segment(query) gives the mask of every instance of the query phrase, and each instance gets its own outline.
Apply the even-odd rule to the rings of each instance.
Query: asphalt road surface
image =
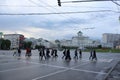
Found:
[[[58,52],[58,57],[52,57],[46,60],[40,60],[38,54],[39,52],[36,50],[32,50],[32,55],[30,58],[26,57],[25,56],[25,50],[22,50],[21,57],[13,56],[13,51],[5,51],[1,50],[0,53],[0,80],[103,80],[107,78],[105,78],[109,73],[110,75],[111,69],[112,71],[115,65],[116,65],[119,60],[120,62],[120,53],[97,53],[97,57],[98,59],[97,61],[93,61],[89,60],[90,53],[88,52],[83,52],[82,54],[82,58],[80,59],[74,59],[74,51],[71,51],[71,55],[72,59],[71,61],[67,61],[63,59],[62,60],[63,53],[59,51]],[[118,66],[117,68],[119,68]],[[118,73],[120,73],[119,71]]]

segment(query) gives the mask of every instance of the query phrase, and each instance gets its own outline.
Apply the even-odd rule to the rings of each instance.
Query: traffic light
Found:
[[[58,0],[58,6],[61,6],[61,2],[62,1]]]

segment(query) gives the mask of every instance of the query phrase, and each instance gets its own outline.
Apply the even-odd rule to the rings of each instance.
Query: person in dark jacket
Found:
[[[65,60],[71,60],[70,51],[70,49],[68,49],[66,55]]]
[[[92,61],[93,59],[97,60],[96,52],[97,51],[93,50]]]
[[[42,52],[41,59],[42,61],[43,57],[46,59],[45,52],[45,48],[42,48]]]
[[[38,49],[39,53],[39,58],[42,57],[42,48],[40,48]]]
[[[54,50],[52,48],[51,52],[51,56],[55,57],[54,56]]]
[[[54,50],[55,57],[58,57],[57,53],[57,49]]]
[[[20,58],[21,54],[21,50],[22,49],[18,48],[18,55]]]
[[[74,58],[77,59],[78,59],[78,54],[77,49],[75,49]]]
[[[89,61],[91,59],[92,59],[93,54],[93,50],[91,48],[90,53]]]
[[[79,49],[79,58],[82,58],[82,51],[83,50]]]
[[[49,49],[47,47],[46,52],[46,57],[49,58],[50,57],[49,53],[50,53]]]

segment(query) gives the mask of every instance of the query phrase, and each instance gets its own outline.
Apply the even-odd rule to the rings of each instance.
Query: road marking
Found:
[[[55,72],[51,73],[44,76],[38,77],[31,80],[37,80],[43,78],[54,75],[60,73],[64,72],[70,69],[64,69],[66,70],[62,70]]]
[[[109,62],[109,63],[114,60],[112,59],[100,59],[100,62]]]
[[[96,61],[101,62],[110,62],[114,60],[112,59],[99,59]],[[89,60],[83,59],[83,61],[87,61],[87,62],[92,60]]]
[[[24,69],[31,68],[39,66],[43,66],[41,65],[36,65],[32,66],[29,66],[18,68],[11,69],[0,71],[0,74],[2,72],[6,72],[11,71]]]
[[[85,65],[89,63],[90,62],[88,62],[75,66],[71,67],[74,68],[79,67]]]
[[[71,67],[71,68],[59,66],[47,64],[39,63],[33,62],[29,62],[27,63],[39,64],[52,67],[61,68],[69,69],[74,68],[88,64],[90,62],[85,63],[75,66]],[[25,62],[27,61],[22,61]]]
[[[91,73],[101,74],[105,74],[107,73],[101,72],[91,71],[87,70],[75,69],[71,68],[71,70],[80,71]]]
[[[14,62],[10,63],[4,63],[0,64],[1,65],[13,64],[20,63],[24,63],[22,62]]]
[[[81,71],[90,73],[101,74],[107,74],[103,72],[90,71],[88,70],[75,69],[74,68],[88,64],[88,62],[86,63],[75,66],[71,68],[58,66],[46,64],[40,64],[43,65],[53,67],[60,68],[64,68],[66,70],[60,71],[62,70],[52,73],[51,73],[47,75],[35,78],[36,79],[31,79],[34,80],[35,80],[43,78],[54,75],[58,73],[59,73],[69,70]],[[30,62],[30,63],[39,64],[41,63]]]
[[[33,62],[28,62],[29,63],[38,64],[51,67],[62,68],[69,69],[66,67],[58,66],[54,65],[46,64]],[[22,61],[24,62],[28,63],[26,61]]]

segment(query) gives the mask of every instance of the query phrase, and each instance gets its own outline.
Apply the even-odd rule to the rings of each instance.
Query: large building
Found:
[[[16,48],[22,48],[24,39],[24,35],[18,34],[5,34],[4,37],[4,39],[7,39],[11,41],[11,48],[10,46],[11,49]]]
[[[103,43],[108,44],[110,44],[114,46],[115,48],[116,44],[116,43],[119,39],[120,41],[120,34],[116,34],[108,33],[104,33],[102,37]]]
[[[61,45],[66,46],[73,46],[81,48],[90,47],[98,47],[96,46],[100,45],[100,41],[98,40],[93,40],[86,36],[85,37],[81,31],[80,31],[76,34],[78,35],[71,38],[73,39],[69,40],[61,40]]]
[[[116,34],[108,33],[104,33],[103,36],[103,42],[106,43],[113,43],[118,40],[120,39],[120,34]]]

